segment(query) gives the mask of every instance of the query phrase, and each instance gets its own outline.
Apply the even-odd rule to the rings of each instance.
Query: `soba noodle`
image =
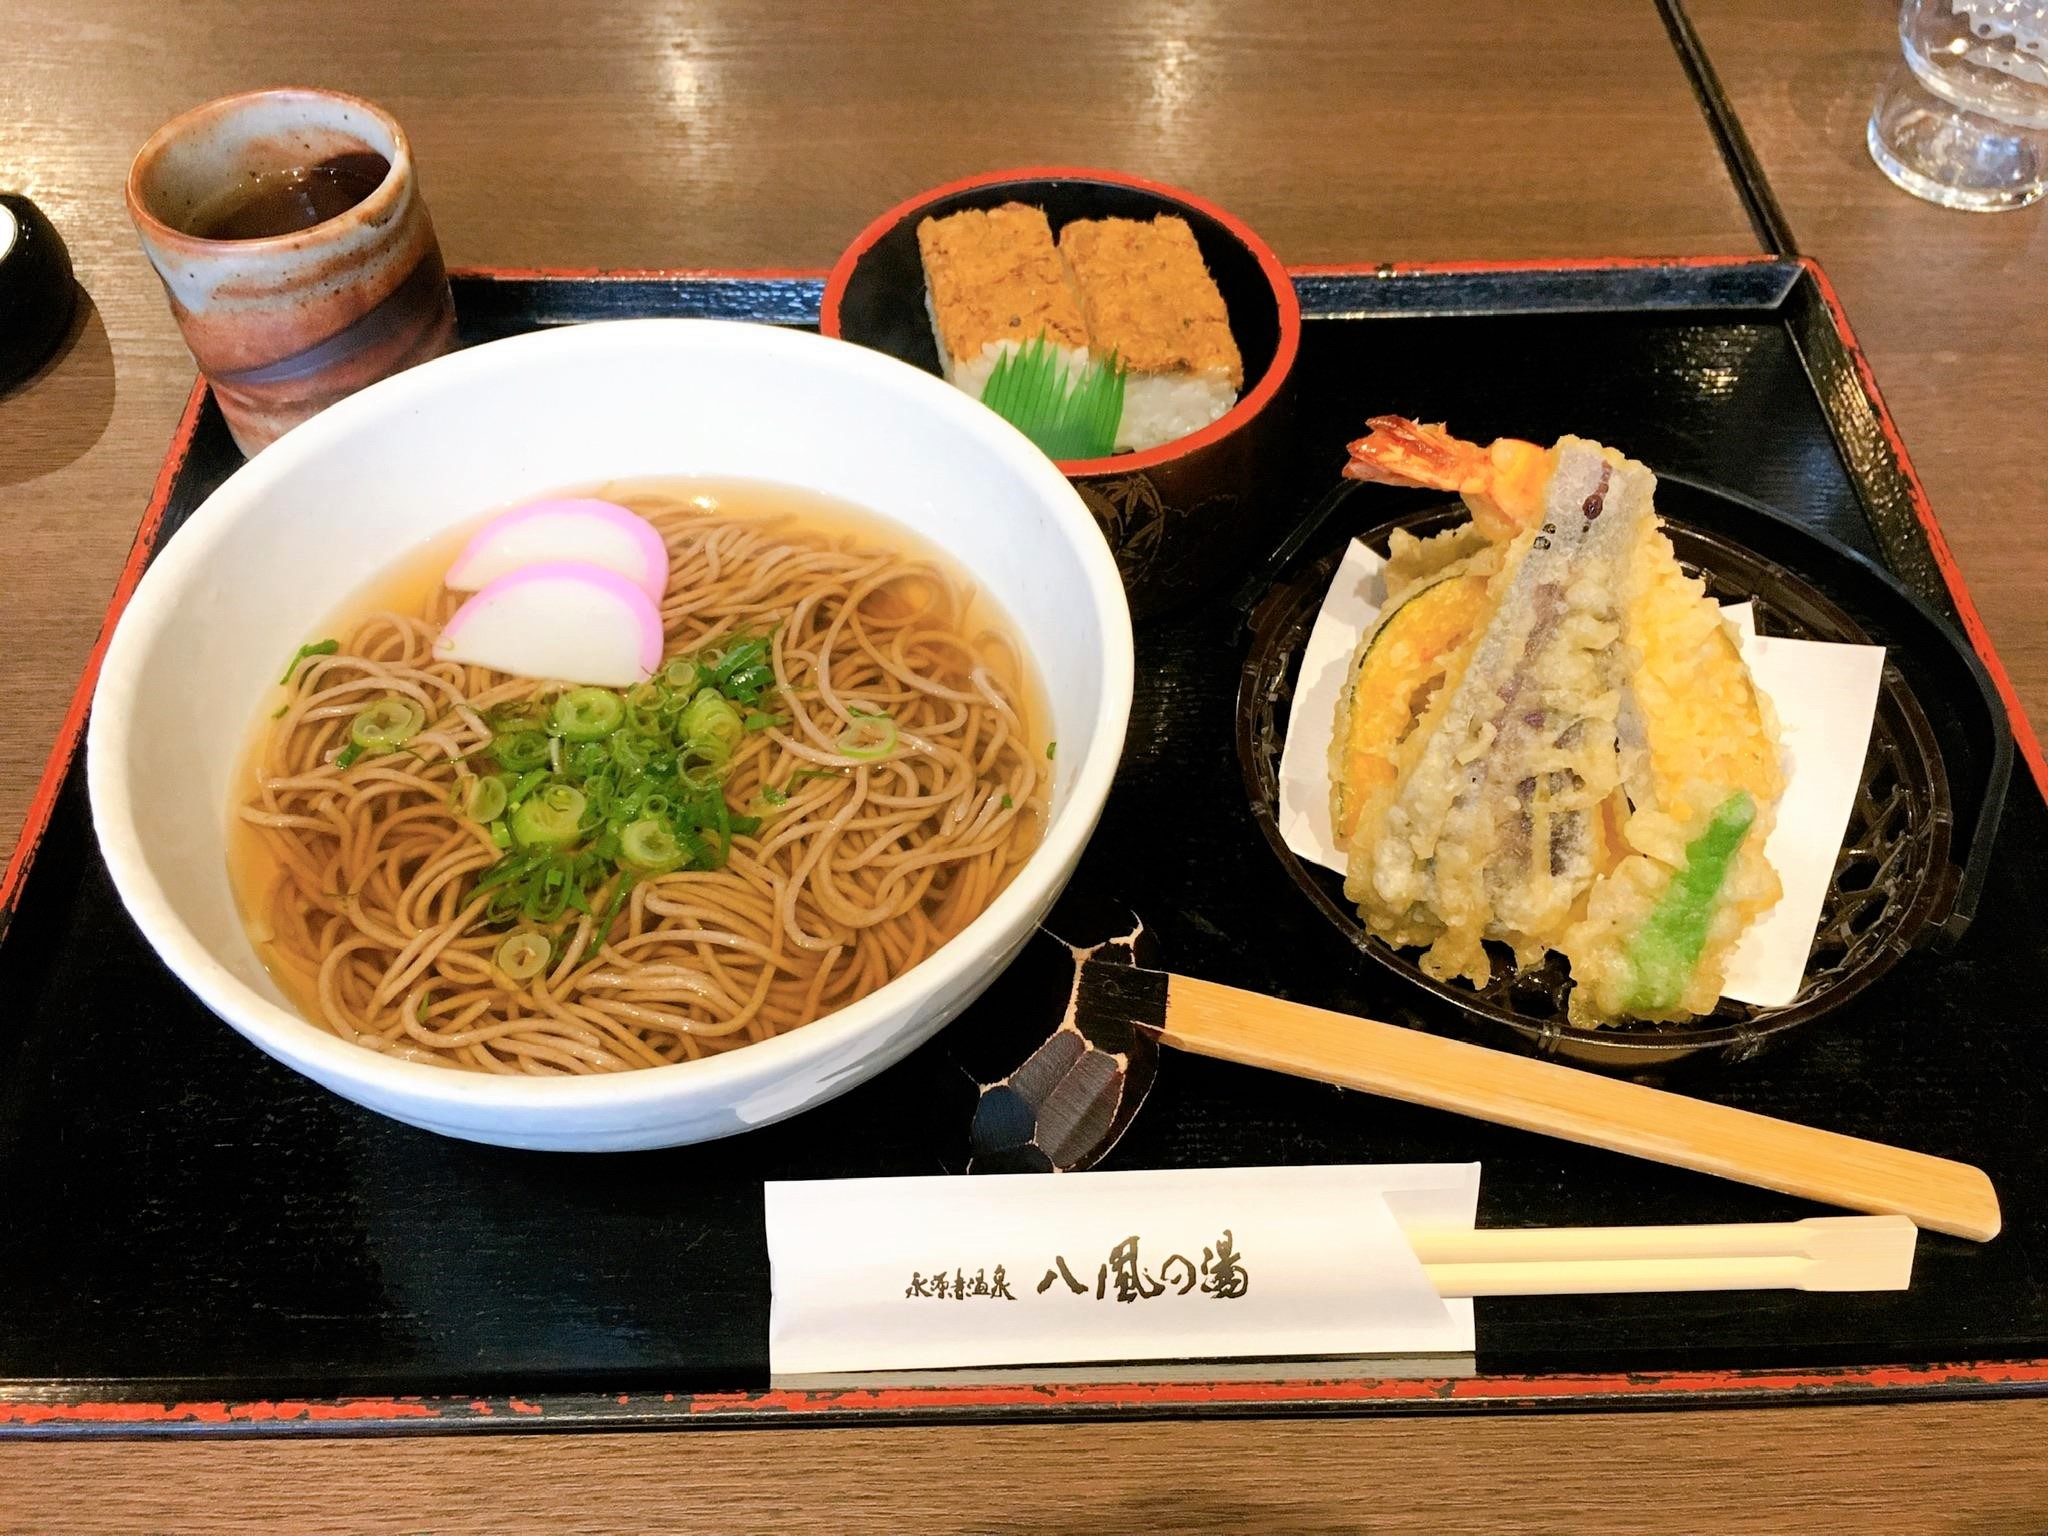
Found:
[[[668,656],[712,654],[741,635],[770,636],[775,682],[725,768],[724,797],[734,813],[760,817],[758,831],[734,834],[722,867],[643,876],[631,884],[599,946],[600,917],[614,884],[549,926],[541,973],[516,984],[495,963],[508,931],[476,884],[506,852],[462,807],[505,707],[549,699],[565,690],[433,657],[433,642],[459,596],[436,588],[425,604],[369,614],[338,634],[339,649],[301,663],[282,713],[258,733],[235,871],[252,932],[272,973],[310,1016],[362,1047],[457,1068],[536,1075],[612,1071],[683,1061],[761,1040],[849,1004],[920,962],[985,908],[1037,843],[1048,789],[1048,746],[1033,733],[1026,659],[947,568],[815,517],[736,515],[732,505],[789,506],[791,493],[767,486],[702,492],[611,486],[599,493],[633,507],[661,530],[673,563],[662,612]],[[354,716],[384,698],[416,702],[426,722],[403,750],[340,764]],[[895,727],[886,752],[842,750],[850,726],[885,715]]]

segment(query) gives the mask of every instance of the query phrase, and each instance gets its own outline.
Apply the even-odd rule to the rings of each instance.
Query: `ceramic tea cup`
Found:
[[[455,340],[454,314],[445,271],[405,134],[394,118],[367,101],[340,92],[280,87],[221,98],[172,119],[143,146],[131,168],[125,192],[128,210],[198,367],[213,388],[238,446],[252,455],[293,426],[367,384],[450,350]]]

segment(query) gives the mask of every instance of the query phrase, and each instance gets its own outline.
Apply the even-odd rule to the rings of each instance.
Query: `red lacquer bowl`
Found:
[[[1174,214],[1186,220],[1225,301],[1245,371],[1244,389],[1231,411],[1195,433],[1146,451],[1058,464],[1089,505],[1113,549],[1135,614],[1141,617],[1179,604],[1238,576],[1283,534],[1274,519],[1287,508],[1273,488],[1291,485],[1287,415],[1302,326],[1294,285],[1272,251],[1249,228],[1223,210],[1187,192],[1120,173],[1090,169],[1036,168],[992,172],[913,196],[874,221],[842,254],[829,275],[820,321],[825,334],[867,345],[937,374],[942,370],[927,314],[916,230],[921,219],[1016,201],[1042,208],[1056,231],[1071,219]]]

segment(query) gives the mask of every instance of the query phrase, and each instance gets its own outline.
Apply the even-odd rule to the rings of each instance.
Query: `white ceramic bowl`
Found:
[[[168,543],[138,586],[106,653],[88,736],[88,784],[101,847],[125,905],[159,955],[209,1008],[267,1053],[354,1102],[415,1125],[467,1139],[532,1148],[604,1150],[667,1146],[718,1137],[793,1114],[853,1086],[908,1054],[978,995],[1015,955],[1071,874],[1102,808],[1124,741],[1133,670],[1129,613],[1113,559],[1083,503],[1054,466],[1008,425],[935,378],[872,351],[807,334],[719,321],[632,320],[532,333],[445,357],[370,387],[293,431],[232,476]],[[739,475],[818,489],[875,510],[947,550],[1014,620],[1048,690],[1058,750],[1052,812],[1042,845],[992,906],[927,961],[852,1006],[780,1037],[691,1063],[603,1076],[536,1080],[435,1068],[364,1051],[298,1016],[264,972],[238,916],[223,857],[233,769],[258,705],[286,659],[330,613],[413,546],[489,508],[541,491],[614,477],[659,474]]]

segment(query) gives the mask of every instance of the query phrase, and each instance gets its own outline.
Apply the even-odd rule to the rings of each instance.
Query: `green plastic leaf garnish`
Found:
[[[1113,352],[1107,360],[1094,360],[1071,378],[1059,354],[1042,334],[999,359],[983,390],[982,402],[1017,427],[1053,460],[1104,458],[1112,453],[1123,412],[1125,373]]]

